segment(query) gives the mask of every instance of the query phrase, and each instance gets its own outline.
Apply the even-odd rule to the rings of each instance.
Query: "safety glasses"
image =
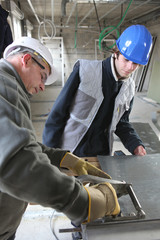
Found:
[[[45,67],[41,64],[33,57],[32,58],[38,65],[41,69],[45,69]]]

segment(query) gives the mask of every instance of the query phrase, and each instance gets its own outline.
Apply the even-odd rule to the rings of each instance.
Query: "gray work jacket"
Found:
[[[6,240],[15,232],[21,220],[23,214],[27,206],[28,202],[36,203],[44,206],[53,208],[64,213],[73,221],[78,219],[81,221],[87,212],[88,204],[88,195],[82,184],[73,177],[70,177],[60,172],[58,168],[61,160],[66,152],[67,151],[51,149],[37,142],[34,129],[31,121],[30,96],[27,92],[23,83],[20,77],[11,64],[4,60],[0,60],[0,130],[1,134],[0,143],[0,240]]]

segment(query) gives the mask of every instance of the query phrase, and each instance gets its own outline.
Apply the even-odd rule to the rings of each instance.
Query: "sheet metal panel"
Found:
[[[86,229],[83,229],[82,234],[83,240],[136,240],[159,240],[160,238],[160,220],[153,220],[155,221],[150,221],[142,222],[144,221],[136,222],[128,222],[126,223],[122,222],[111,224],[105,225],[91,226],[87,226]]]
[[[126,156],[98,156],[99,161],[101,166],[103,170],[111,175],[113,179],[126,181],[128,183],[132,183],[133,188],[136,195],[142,207],[146,214],[146,220],[159,219],[160,217],[160,154],[151,154],[144,156],[132,156],[134,155]],[[126,197],[120,199],[120,203],[122,210],[129,212],[127,213],[134,211],[132,204]]]

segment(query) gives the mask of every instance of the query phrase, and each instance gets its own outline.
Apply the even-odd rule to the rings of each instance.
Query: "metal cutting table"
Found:
[[[121,210],[123,214],[129,214],[130,217],[127,219],[122,221],[114,218],[109,221],[105,222],[97,222],[81,225],[82,231],[83,240],[126,240],[160,240],[160,154],[158,153],[156,154],[150,154],[142,157],[130,155],[126,156],[98,156],[99,161],[102,169],[103,170],[111,175],[113,180],[114,179],[127,182],[132,184],[133,189],[140,204],[145,213],[145,218],[134,219],[135,209],[131,200],[126,196],[122,196],[119,200]]]

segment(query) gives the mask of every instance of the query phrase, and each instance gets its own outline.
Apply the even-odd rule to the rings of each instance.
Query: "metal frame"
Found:
[[[59,59],[56,59],[54,56],[53,54],[53,62],[56,62],[57,60],[61,62],[61,72],[62,72],[61,76],[62,80],[61,79],[62,84],[61,84],[63,88],[64,84],[64,50],[63,37],[55,37],[51,38],[51,39],[47,37],[43,37],[42,40],[48,48],[49,49],[51,50],[52,48],[49,46],[53,43],[54,45],[54,41],[58,41],[57,40],[61,42],[59,43],[61,43],[59,48],[60,52],[60,56]]]

